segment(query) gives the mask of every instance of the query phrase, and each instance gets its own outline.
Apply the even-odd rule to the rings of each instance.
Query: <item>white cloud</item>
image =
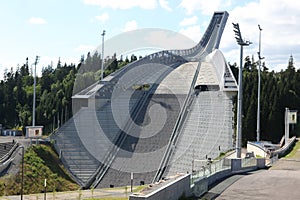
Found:
[[[236,43],[234,36],[233,28],[231,22],[239,23],[242,35],[245,39],[249,39],[253,44],[244,48],[244,56],[249,55],[254,55],[254,59],[258,59],[257,52],[258,51],[259,33],[258,24],[260,24],[262,28],[262,55],[267,66],[272,70],[277,70],[284,68],[286,68],[290,54],[293,54],[296,67],[297,65],[297,60],[300,60],[300,43],[299,36],[300,24],[298,23],[300,20],[300,1],[294,1],[274,0],[272,1],[264,0],[257,1],[248,3],[243,6],[236,7],[229,11],[229,18],[221,41],[220,48],[224,53],[226,59],[232,63],[239,61],[239,47]]]
[[[94,5],[99,6],[102,8],[124,9],[130,9],[134,7],[138,7],[144,9],[152,9],[156,8],[157,4],[157,1],[155,0],[144,0],[146,1],[138,0],[97,0],[83,0],[83,3],[87,5]]]
[[[200,10],[202,14],[206,15],[210,15],[213,14],[214,11],[220,10],[221,7],[226,7],[230,4],[227,2],[226,4],[226,0],[209,0],[211,1],[203,0],[182,0],[180,4],[180,8],[181,6],[185,10],[188,15],[190,15],[194,13],[194,11],[196,11]]]
[[[109,17],[108,13],[103,13],[102,15],[96,16],[95,15],[95,19],[103,23],[105,23],[109,18]]]
[[[168,11],[172,11],[172,10],[169,5],[169,2],[166,0],[159,0],[159,3],[162,8]]]
[[[32,17],[27,21],[31,24],[46,24],[47,23],[46,20],[40,17]]]
[[[201,37],[204,34],[200,32],[202,31],[201,30],[200,25],[193,25],[195,26],[190,26],[180,30],[179,33],[180,33],[186,36],[194,41],[198,43],[200,41]]]
[[[195,16],[188,18],[184,18],[180,23],[179,25],[182,26],[188,26],[195,25],[197,23],[198,17],[196,16]]]
[[[131,31],[137,29],[137,22],[135,20],[131,20],[131,21],[126,22],[124,28],[121,30],[124,32]]]
[[[73,50],[76,52],[78,52],[86,54],[87,52],[91,52],[95,50],[96,48],[95,46],[91,45],[84,45],[82,44],[80,45]]]

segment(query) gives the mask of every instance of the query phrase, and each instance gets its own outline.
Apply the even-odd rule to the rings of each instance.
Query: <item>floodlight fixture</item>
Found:
[[[238,23],[232,23],[234,28],[235,38],[238,44],[239,46],[240,44],[240,65],[239,70],[238,89],[238,97],[237,116],[237,126],[236,131],[237,129],[236,136],[236,154],[237,158],[241,158],[241,151],[242,131],[242,83],[243,55],[243,46],[248,46],[251,44],[253,44],[248,40],[244,41],[242,38],[242,36],[239,25]]]
[[[103,80],[104,66],[104,37],[106,32],[104,29],[101,35],[102,37],[102,55],[101,70],[101,82]]]
[[[258,65],[259,63],[258,72],[258,98],[257,102],[258,100],[257,107],[257,128],[256,130],[257,134],[257,138],[256,138],[259,143],[260,139],[260,100],[261,84],[261,60],[265,58],[263,57],[261,57],[261,31],[263,30],[259,24],[258,23],[259,33],[259,51],[257,52],[258,54],[259,61]]]
[[[36,56],[36,60],[35,61],[32,65],[33,65],[35,66],[34,73],[34,85],[33,100],[33,112],[32,125],[34,128],[35,124],[35,110],[36,104],[35,106],[36,102],[36,64],[37,66],[40,57],[38,56]]]

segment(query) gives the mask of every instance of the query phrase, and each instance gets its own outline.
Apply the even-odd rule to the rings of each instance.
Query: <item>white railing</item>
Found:
[[[198,171],[194,172],[193,173],[191,177],[192,178],[192,182],[198,178],[203,177],[208,177],[218,172],[226,170],[230,170],[231,168],[231,163],[229,159],[225,158],[222,159],[217,161],[215,161],[211,163],[208,160],[206,166],[202,166],[202,169]]]
[[[257,169],[257,159],[254,157],[250,158],[245,158],[241,159],[241,168],[237,171],[233,171],[231,165],[231,159],[225,158],[222,159],[217,161],[209,162],[207,161],[206,165],[202,166],[202,169],[199,170],[193,173],[191,177],[191,184],[194,184],[194,181],[198,179],[203,177],[207,178],[214,175],[219,172],[226,171],[227,169],[227,175],[229,175],[236,172],[247,170],[253,170]]]

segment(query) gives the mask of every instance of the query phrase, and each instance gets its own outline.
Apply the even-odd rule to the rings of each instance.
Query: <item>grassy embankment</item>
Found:
[[[300,142],[299,140],[297,141],[296,142],[291,152],[289,153],[285,156],[283,157],[288,158],[300,158],[300,154],[299,152],[300,146]]]
[[[28,194],[39,193],[44,191],[44,180],[47,179],[47,191],[51,192],[54,191],[63,191],[78,190],[79,186],[67,175],[67,173],[59,159],[57,155],[50,146],[46,145],[40,145],[36,146],[32,146],[27,149],[24,156],[24,194]],[[0,178],[0,196],[7,195],[19,195],[21,190],[21,169],[16,176],[6,176]],[[19,167],[21,168],[21,164]]]

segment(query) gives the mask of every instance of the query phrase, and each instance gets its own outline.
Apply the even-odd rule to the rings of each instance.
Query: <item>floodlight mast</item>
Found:
[[[104,40],[105,32],[106,32],[104,29],[102,35],[101,33],[102,39],[102,55],[101,70],[101,82],[103,80],[104,66]]]
[[[258,77],[258,94],[257,111],[257,142],[261,141],[260,140],[260,99],[261,83],[261,60],[265,58],[263,57],[261,57],[261,31],[263,30],[258,23],[259,33],[259,49],[258,53],[257,51],[259,60]]]
[[[242,38],[241,32],[238,23],[232,23],[234,28],[235,35],[238,45],[240,45],[240,65],[239,70],[238,89],[238,96],[237,115],[237,126],[236,131],[237,129],[236,138],[236,154],[237,158],[241,158],[241,151],[242,131],[242,83],[243,57],[243,46],[248,46],[253,43],[249,42],[251,41],[244,41]]]
[[[36,105],[35,107],[36,101],[36,65],[37,65],[39,60],[39,56],[36,56],[36,59],[34,63],[32,64],[35,66],[34,73],[34,85],[33,100],[33,116],[32,125],[34,128],[35,124],[35,109]]]

